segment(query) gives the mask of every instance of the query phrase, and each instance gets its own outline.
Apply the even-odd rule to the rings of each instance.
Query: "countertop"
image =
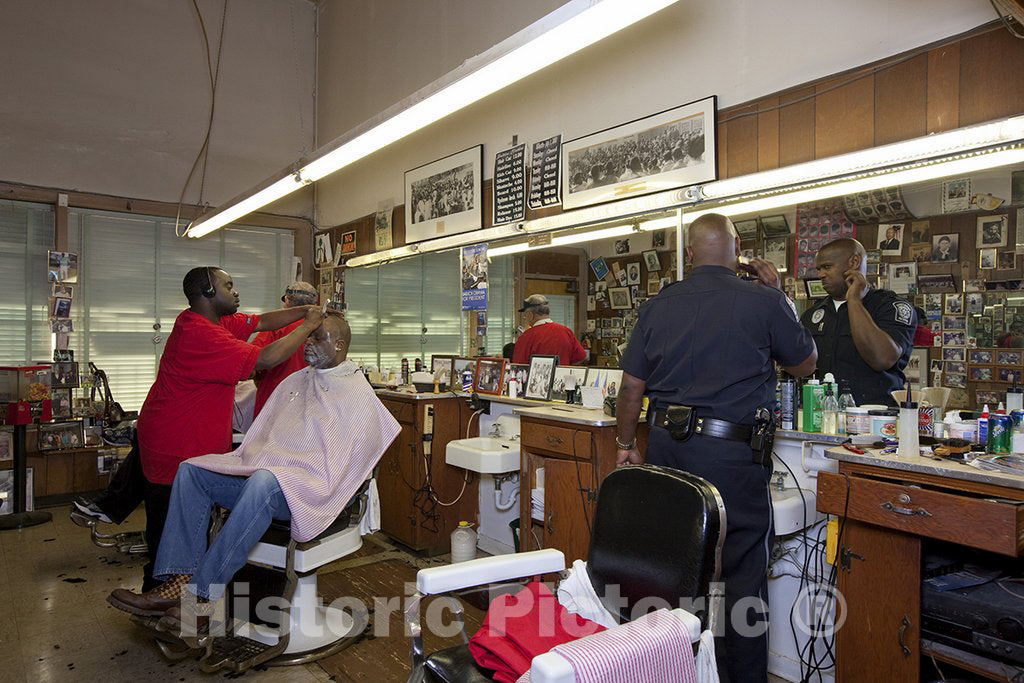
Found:
[[[420,401],[425,400],[435,400],[457,398],[464,396],[454,392],[445,391],[440,393],[426,392],[410,392],[381,388],[375,388],[374,390],[377,396],[383,398],[391,398]]]
[[[776,439],[784,438],[805,441],[812,441],[818,443],[826,443],[838,445],[848,440],[849,436],[845,435],[814,433],[792,430],[787,430],[777,429],[775,436]]]
[[[536,407],[515,408],[514,413],[520,416],[537,418],[600,427],[617,425],[616,418],[605,414],[601,408],[595,409],[583,408],[579,406],[553,403]]]
[[[895,454],[882,454],[877,450],[869,450],[863,455],[853,453],[843,448],[830,448],[825,451],[826,457],[840,461],[874,466],[894,470],[922,473],[954,479],[977,482],[1017,489],[1024,489],[1024,476],[978,469],[967,464],[946,459],[936,460],[931,457],[915,456],[898,458]]]

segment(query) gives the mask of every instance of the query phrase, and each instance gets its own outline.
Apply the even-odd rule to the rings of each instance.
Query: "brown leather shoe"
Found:
[[[171,608],[179,605],[183,588],[191,580],[191,575],[175,575],[152,590],[140,594],[121,588],[116,589],[107,597],[107,602],[116,608],[140,616],[151,616],[160,617]]]

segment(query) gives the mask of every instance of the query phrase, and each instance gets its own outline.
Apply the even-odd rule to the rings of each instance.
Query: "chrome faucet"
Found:
[[[494,438],[501,438],[502,434],[502,428],[499,422],[495,421],[491,426],[488,436]]]
[[[773,471],[773,480],[772,485],[778,490],[783,490],[784,488],[785,480],[788,475],[788,473],[784,471]]]

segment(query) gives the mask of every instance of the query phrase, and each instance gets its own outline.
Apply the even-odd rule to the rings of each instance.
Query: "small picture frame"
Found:
[[[948,388],[957,388],[962,389],[967,387],[967,379],[966,375],[943,373],[943,385]]]
[[[465,389],[462,378],[467,368],[474,374],[473,381],[475,385],[476,358],[460,357],[455,357],[452,362],[452,379],[450,383],[450,389],[455,390]]]
[[[977,217],[976,244],[977,248],[982,249],[1003,247],[1007,246],[1008,219],[1007,215],[989,215]]]
[[[942,334],[942,345],[945,347],[949,346],[962,347],[966,346],[966,333],[962,331],[949,332],[945,331]]]
[[[627,285],[640,285],[641,272],[640,261],[626,263],[627,279]]]
[[[524,394],[525,398],[545,401],[550,400],[554,377],[554,371],[557,364],[557,356],[547,356],[533,355],[530,359],[526,388]]]
[[[592,367],[587,369],[585,381],[585,386],[598,388],[602,390],[602,394],[607,397],[615,397],[622,384],[623,370],[615,368],[596,367]]]
[[[1012,383],[1015,379],[1019,379],[1021,376],[1021,371],[1019,368],[1003,367],[997,367],[997,379],[999,382]]]
[[[788,271],[788,258],[789,238],[788,233],[785,235],[766,237],[764,241],[764,259],[773,264],[780,274]]]
[[[43,451],[66,450],[84,447],[85,441],[82,421],[69,421],[71,422],[40,423],[38,433],[38,450]]]
[[[993,381],[993,368],[989,367],[971,367],[968,376],[971,381]]]
[[[451,380],[454,376],[454,362],[457,356],[451,355],[431,355],[431,372],[434,378],[441,384],[455,385],[455,382]]]
[[[962,362],[947,361],[945,363],[944,372],[948,374],[950,373],[955,374],[966,374],[967,370],[966,364]]]
[[[622,287],[615,287],[608,290],[612,310],[627,310],[632,308],[632,303],[629,288],[624,286]]]
[[[966,316],[962,315],[947,315],[943,317],[943,329],[948,330],[965,330],[967,322]]]
[[[517,382],[517,397],[522,395],[527,384],[529,369],[529,364],[508,364],[503,382],[502,395],[509,396],[509,385],[510,379],[515,378]]]
[[[990,350],[980,350],[976,349],[969,352],[969,362],[973,365],[991,365],[993,362],[993,352]]]
[[[984,248],[979,250],[979,269],[984,270],[988,270],[995,269],[997,264],[997,248]]]
[[[1024,356],[1024,352],[1015,350],[1013,351],[996,351],[996,361],[998,365],[1018,366],[1018,367],[1022,365],[1022,356]]]
[[[659,254],[656,250],[651,250],[642,252],[646,267],[648,272],[657,272],[661,270],[661,266]]]
[[[771,237],[786,236],[790,235],[790,229],[785,214],[762,217],[760,222],[763,235],[767,238]]]
[[[945,298],[945,308],[944,313],[947,315],[959,315],[963,314],[963,294],[947,294]]]
[[[53,360],[55,363],[74,362],[74,351],[70,349],[55,349],[53,353]]]
[[[966,358],[966,349],[963,347],[944,347],[942,353],[942,361],[953,361],[964,362]]]
[[[474,382],[474,390],[476,394],[497,396],[501,394],[504,385],[505,359],[484,357],[477,360]]]
[[[828,294],[823,285],[821,279],[809,279],[804,281],[808,298],[814,299],[827,297]]]
[[[551,400],[558,401],[565,401],[567,397],[567,391],[571,390],[575,391],[577,387],[584,383],[586,375],[586,367],[558,366],[555,368],[554,379],[551,394]]]
[[[65,389],[76,388],[80,386],[79,369],[78,364],[74,362],[58,362],[51,365],[51,388]]]
[[[51,394],[51,413],[53,419],[69,419],[73,418],[71,389],[52,389]]]
[[[734,224],[738,235],[743,239],[752,239],[756,237],[758,226],[758,222],[757,218],[739,221],[735,221]]]

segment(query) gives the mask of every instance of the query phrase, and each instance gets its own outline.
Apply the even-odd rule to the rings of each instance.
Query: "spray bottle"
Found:
[[[990,410],[988,404],[984,404],[983,410],[978,423],[978,443],[983,445],[987,443],[988,429],[988,419],[990,416]]]
[[[907,381],[906,388],[906,397],[904,402],[900,403],[900,412],[898,426],[898,441],[897,457],[908,457],[920,455],[919,438],[919,417],[918,404],[912,401],[911,390],[911,384]]]

